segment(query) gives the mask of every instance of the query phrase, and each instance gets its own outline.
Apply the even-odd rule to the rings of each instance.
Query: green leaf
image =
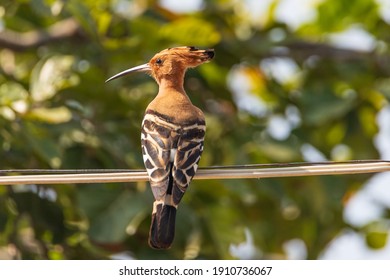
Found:
[[[167,24],[162,27],[160,31],[160,36],[165,39],[180,45],[214,46],[221,40],[221,36],[212,24],[208,22],[201,19],[188,17],[189,18],[184,17]]]
[[[112,17],[110,13],[103,13],[101,12],[98,19],[98,30],[99,34],[105,34],[107,31],[111,22],[112,18]]]
[[[336,96],[331,88],[324,86],[323,88],[319,88],[316,86],[313,88],[308,90],[303,94],[302,99],[302,103],[303,107],[302,110],[304,113],[303,117],[307,124],[312,125],[320,125],[326,123],[330,121],[344,116],[353,108],[356,97],[354,96],[350,96],[343,98]],[[331,114],[329,111],[331,107]]]
[[[60,147],[57,142],[58,140],[51,135],[51,131],[44,128],[34,123],[26,123],[23,131],[24,139],[34,152],[50,166],[54,168],[58,168],[61,164],[61,151]]]
[[[35,108],[30,111],[27,118],[53,124],[58,124],[68,122],[72,119],[72,115],[70,111],[67,107],[63,106],[62,107],[52,108]]]
[[[12,196],[16,204],[18,211],[20,215],[29,215],[32,221],[33,221],[32,226],[34,229],[35,233],[38,237],[42,238],[44,234],[48,233],[52,242],[55,243],[59,243],[63,241],[66,235],[66,231],[64,223],[64,217],[63,208],[58,203],[42,198],[38,194],[31,192],[14,192]]]
[[[28,93],[23,86],[17,83],[13,82],[7,82],[1,85],[0,86],[0,105],[10,106],[13,102],[21,100],[26,100],[28,96]]]
[[[75,61],[74,57],[69,55],[55,55],[41,60],[34,68],[31,75],[30,87],[31,95],[34,101],[39,102],[52,98],[55,95],[61,90],[68,87],[76,85],[79,82],[77,76],[73,74],[72,69],[71,69]]]
[[[89,3],[85,3],[82,1],[75,0],[71,0],[66,2],[66,6],[68,10],[76,18],[83,28],[83,30],[87,31],[90,36],[96,39],[98,38],[97,34],[97,28],[96,23],[93,17],[92,18],[91,7],[86,6]]]
[[[93,186],[85,187],[85,186],[78,191],[79,202],[80,206],[84,211],[89,219],[90,225],[88,232],[92,240],[102,244],[122,242],[127,235],[126,232],[126,228],[138,215],[150,210],[151,202],[147,201],[144,194],[130,191],[99,186]]]
[[[366,234],[366,242],[368,246],[374,249],[381,249],[385,247],[387,243],[388,238],[388,234],[387,232],[377,231],[372,231]]]

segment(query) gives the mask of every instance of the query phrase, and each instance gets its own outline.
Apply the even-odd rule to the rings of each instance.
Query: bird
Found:
[[[215,55],[214,49],[201,49],[191,46],[183,46],[164,49],[152,57],[149,62],[123,71],[106,80],[108,82],[134,72],[145,72],[151,75],[157,83],[159,87],[157,95],[146,108],[141,127],[141,145],[144,164],[147,171],[152,192],[155,200],[153,204],[152,215],[148,242],[150,247],[157,249],[169,249],[173,242],[175,234],[176,211],[181,200],[198,168],[198,164],[202,154],[206,129],[205,116],[201,109],[193,105],[184,88],[184,78],[187,69],[196,67],[213,59]]]

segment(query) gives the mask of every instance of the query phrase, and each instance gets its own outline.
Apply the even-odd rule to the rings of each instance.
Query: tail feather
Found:
[[[149,236],[149,244],[152,248],[159,249],[169,249],[173,241],[175,232],[176,208],[173,206],[162,204],[155,205],[155,210],[152,215],[152,219]]]

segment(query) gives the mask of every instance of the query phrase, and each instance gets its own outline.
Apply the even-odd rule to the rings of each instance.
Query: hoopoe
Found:
[[[192,68],[209,61],[214,57],[214,49],[203,50],[192,47],[176,47],[166,49],[158,53],[146,64],[131,68],[109,78],[106,82],[134,72],[149,72],[159,85],[158,94],[148,106],[142,123],[141,140],[143,159],[148,175],[155,201],[153,205],[152,218],[149,235],[149,245],[156,249],[169,249],[174,239],[175,228],[176,210],[196,171],[203,149],[203,145],[206,127],[204,114],[201,110],[192,104],[184,89],[184,78],[186,70]]]

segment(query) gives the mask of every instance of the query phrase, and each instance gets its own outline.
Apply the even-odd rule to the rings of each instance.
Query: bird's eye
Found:
[[[161,65],[163,61],[159,58],[156,60],[156,64]]]

